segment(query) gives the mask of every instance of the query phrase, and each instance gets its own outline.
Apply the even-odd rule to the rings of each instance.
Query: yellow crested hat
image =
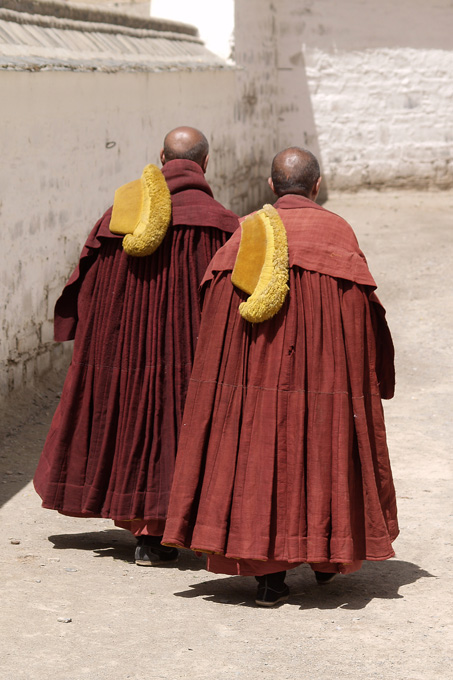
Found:
[[[141,177],[118,188],[115,193],[112,214],[109,228],[112,233],[124,234],[123,248],[129,255],[138,257],[150,255],[158,248],[165,236],[171,217],[171,203],[170,192],[162,172],[157,166],[150,164],[144,168]]]
[[[258,323],[272,318],[281,308],[288,292],[289,266],[288,247],[286,231],[282,221],[276,209],[267,203],[261,210],[245,219],[242,223],[241,240],[231,279],[234,285],[250,295],[248,299],[239,305],[239,312],[243,318],[252,323]]]

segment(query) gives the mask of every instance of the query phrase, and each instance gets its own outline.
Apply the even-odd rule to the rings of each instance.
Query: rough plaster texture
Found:
[[[271,162],[276,152],[290,145],[308,146],[315,154],[320,155],[311,105],[308,96],[308,87],[298,35],[298,24],[293,22],[294,9],[299,5],[298,0],[288,0],[278,10],[273,0],[249,0],[245,2],[237,2],[235,10],[235,44],[234,57],[238,67],[235,112],[237,132],[237,155],[241,160],[238,171],[243,179],[239,186],[241,191],[239,203],[249,211],[255,209],[265,201],[275,201],[275,196],[266,188],[265,181],[269,175]]]
[[[238,133],[237,139],[238,149],[242,148],[243,162],[238,170],[241,180],[238,187],[240,201],[245,203],[245,212],[255,209],[263,193],[263,180],[269,170],[269,160],[276,145],[275,114],[275,100],[277,92],[276,47],[274,24],[274,14],[269,0],[250,0],[248,4],[237,2],[235,10],[235,60],[239,67],[236,83],[235,117]],[[250,21],[250,16],[254,16],[254,22]],[[271,198],[270,190],[267,199]]]
[[[242,215],[273,198],[265,182],[278,143],[276,109],[272,100],[279,86],[276,69],[272,80],[264,73],[261,81],[247,78],[245,73],[231,70],[207,70],[158,73],[90,73],[43,71],[36,73],[6,71],[0,74],[4,102],[0,114],[4,157],[9,161],[0,167],[0,184],[5,187],[0,208],[0,226],[6,237],[0,256],[0,303],[2,315],[2,339],[0,347],[0,391],[4,394],[24,384],[29,384],[52,365],[55,369],[66,357],[61,346],[52,343],[52,324],[54,303],[77,260],[82,245],[90,228],[112,201],[114,189],[138,175],[147,162],[158,162],[158,153],[166,130],[181,124],[191,124],[202,129],[210,139],[211,159],[207,175],[218,200]],[[272,61],[276,54],[272,48],[266,56]]]
[[[293,6],[294,18],[299,17],[302,21],[300,38],[303,44],[311,48],[317,48],[327,52],[375,49],[386,47],[393,49],[404,47],[426,50],[431,49],[452,50],[452,0],[434,0],[429,3],[424,0],[401,0],[397,3],[392,0],[345,0],[341,3],[330,0],[304,0]],[[244,3],[248,0],[238,0]]]
[[[266,184],[272,158],[284,138],[296,143],[288,128],[297,124],[297,139],[303,141],[307,131],[313,140],[313,116],[302,127],[298,107],[302,102],[294,95],[289,107],[285,103],[285,83],[278,64],[280,40],[290,40],[280,29],[273,2],[256,0],[236,6],[239,14],[236,48],[237,70],[228,69],[219,58],[205,53],[202,69],[195,68],[189,52],[197,42],[186,40],[162,43],[162,63],[148,61],[145,72],[131,63],[126,72],[111,61],[116,39],[131,49],[135,26],[116,30],[114,24],[104,29],[102,15],[54,4],[56,17],[49,26],[45,12],[39,16],[34,26],[24,15],[20,24],[12,20],[10,7],[3,11],[3,19],[12,23],[3,34],[4,69],[0,73],[4,105],[0,112],[5,163],[0,170],[0,180],[6,188],[0,214],[1,227],[6,235],[0,278],[3,335],[0,353],[0,391],[4,394],[23,384],[27,385],[50,366],[57,366],[64,350],[52,344],[53,305],[77,259],[88,230],[111,203],[115,187],[139,175],[145,163],[156,162],[164,133],[176,125],[191,124],[204,130],[211,142],[211,162],[207,174],[218,199],[241,215],[274,198]],[[179,64],[171,54],[175,69],[162,73],[163,62],[170,50],[180,43],[185,51]],[[82,51],[92,40],[102,41],[105,51],[99,54]],[[138,59],[145,55],[145,37],[136,48]],[[58,39],[66,54],[61,54],[48,43]],[[299,61],[295,65],[299,84],[305,76]],[[35,0],[24,0],[28,14],[36,6]],[[82,21],[91,29],[84,35]]]
[[[453,186],[453,156],[452,152],[453,124],[453,83],[451,77],[453,66],[453,6],[450,0],[437,0],[433,4],[420,0],[402,0],[398,4],[387,0],[349,0],[345,3],[333,3],[328,0],[306,0],[294,9],[294,20],[299,22],[300,46],[305,57],[309,87],[321,154],[329,187],[333,189],[356,189],[366,186],[445,188]]]
[[[276,101],[277,117],[277,140],[275,151],[281,150],[287,147],[295,145],[310,149],[319,160],[324,175],[322,154],[315,123],[312,99],[310,95],[305,63],[303,54],[300,50],[300,36],[303,30],[303,19],[299,13],[300,4],[299,0],[287,0],[277,13],[276,32],[278,41],[276,55],[278,86],[278,92]],[[318,201],[323,202],[327,199],[327,183],[326,178],[322,183]]]
[[[355,189],[366,186],[379,187],[447,188],[453,186],[453,83],[450,76],[453,71],[453,51],[431,50],[417,50],[409,48],[330,53],[312,50],[307,59],[307,71],[321,149],[329,186],[336,189]]]
[[[3,394],[23,384],[29,384],[63,353],[63,346],[52,344],[52,323],[54,303],[78,258],[81,247],[95,221],[110,205],[117,187],[139,175],[148,162],[156,163],[165,131],[180,124],[196,125],[205,131],[211,142],[211,161],[207,176],[218,199],[227,204],[234,191],[234,131],[227,124],[233,118],[234,95],[234,70],[163,73],[119,73],[115,74],[47,72],[33,73],[8,71],[1,73],[2,106],[0,113],[3,158],[9,161],[0,165],[1,202],[0,207],[0,227],[4,237],[0,257],[0,299],[2,328],[0,351],[0,387]]]

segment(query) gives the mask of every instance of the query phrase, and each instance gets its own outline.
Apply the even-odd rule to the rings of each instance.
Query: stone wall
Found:
[[[407,48],[397,50],[383,49],[329,55],[318,50],[310,52],[308,74],[324,162],[330,187],[343,190],[365,187],[383,188],[395,187],[428,189],[453,187],[453,86],[450,79],[453,69],[453,52],[436,50],[424,51]]]
[[[418,0],[403,0],[396,4],[387,0],[377,3],[373,0],[349,0],[345,3],[333,3],[328,0],[307,0],[299,5],[298,16],[301,25],[300,46],[305,58],[311,100],[327,182],[331,189],[356,190],[362,187],[438,188],[443,189],[453,187],[453,87],[451,76],[453,69],[453,8],[449,0],[440,0],[433,4]]]

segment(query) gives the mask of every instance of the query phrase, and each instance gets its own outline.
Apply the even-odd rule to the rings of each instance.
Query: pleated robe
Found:
[[[62,393],[34,478],[34,484],[44,507],[72,516],[107,517],[117,520],[149,520],[162,527],[165,520],[184,401],[191,371],[200,320],[198,289],[204,273],[214,254],[239,225],[237,217],[214,200],[201,168],[191,161],[173,160],[162,167],[172,198],[172,220],[162,244],[153,254],[146,257],[131,257],[122,250],[122,239],[109,231],[111,208],[98,222],[86,242],[78,265],[56,305],[55,336],[58,341],[75,338],[73,355]]]
[[[387,445],[381,397],[390,398],[394,390],[394,348],[383,308],[374,292],[375,284],[351,227],[339,217],[301,196],[284,196],[275,204],[286,228],[289,247],[289,291],[282,309],[271,320],[253,325],[240,317],[237,307],[248,296],[232,285],[231,276],[240,240],[239,232],[217,253],[206,274],[202,288],[204,300],[199,339],[185,407],[169,509],[163,542],[213,554],[207,568],[224,573],[271,573],[305,562],[347,565],[362,560],[383,560],[394,556],[392,542],[398,534],[395,495]]]

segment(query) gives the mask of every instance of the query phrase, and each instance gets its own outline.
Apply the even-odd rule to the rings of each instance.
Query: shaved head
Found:
[[[200,131],[191,127],[183,126],[171,130],[165,137],[161,157],[163,163],[177,159],[182,159],[194,161],[203,168],[209,153],[209,144],[204,134]]]
[[[298,147],[290,147],[278,153],[274,158],[272,164],[271,177],[273,185],[273,189],[277,196],[282,196],[286,194],[295,194],[310,197],[315,190],[320,176],[320,169],[319,164],[315,156],[308,150]]]

